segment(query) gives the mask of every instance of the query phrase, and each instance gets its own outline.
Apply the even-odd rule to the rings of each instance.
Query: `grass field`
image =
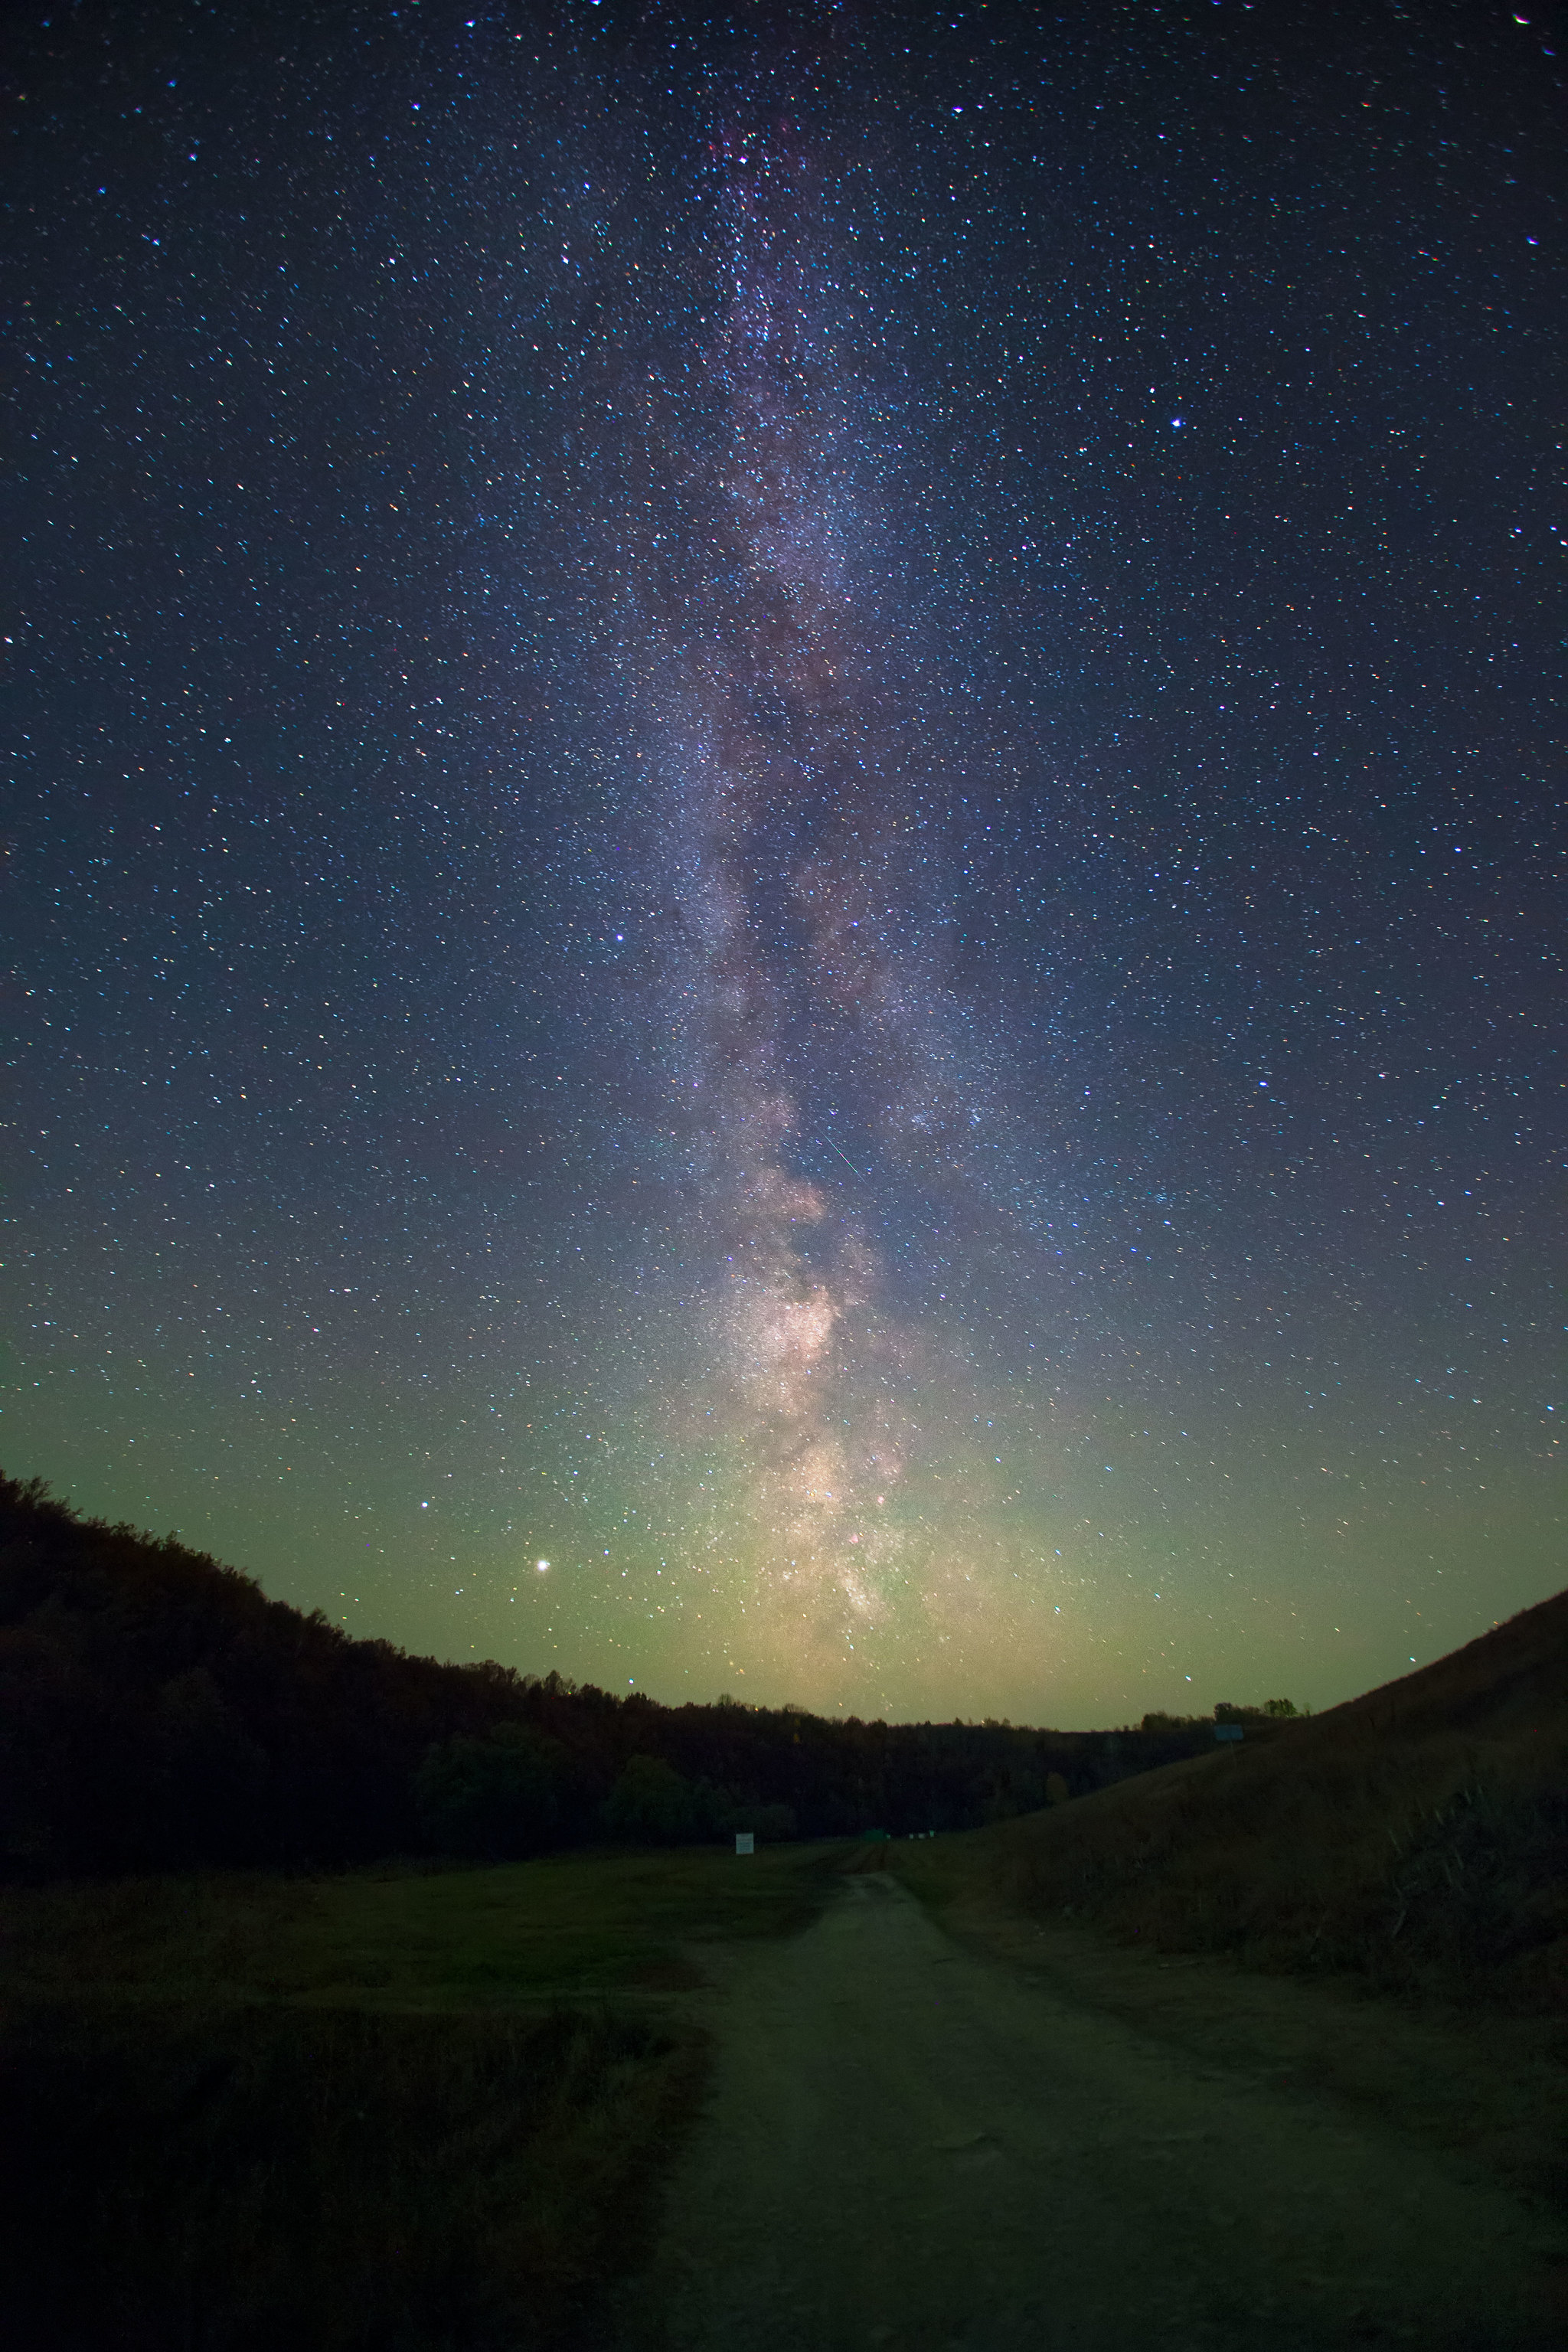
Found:
[[[322,2004],[391,2010],[471,2010],[694,1981],[689,1946],[790,1932],[814,1916],[844,1850],[838,1844],[766,1847],[748,1859],[712,1847],[568,1855],[485,1868],[378,1867],[307,1879],[244,1872],[136,1879],[12,1892],[0,1898],[0,1990],[69,1987],[84,1994]]]
[[[594,2344],[601,2294],[639,2255],[665,2146],[689,2109],[701,2073],[701,2035],[662,1992],[700,1981],[701,1948],[803,1927],[826,1897],[842,1848],[785,1845],[743,1860],[716,1850],[575,1855],[486,1870],[376,1870],[306,1880],[237,1873],[9,1892],[0,1906],[0,2335],[9,2346],[144,2352],[245,2352],[282,2344],[330,2352],[466,2352]]]

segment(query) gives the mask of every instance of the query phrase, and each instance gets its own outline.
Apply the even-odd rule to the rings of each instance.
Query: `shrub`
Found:
[[[563,1751],[558,1742],[523,1724],[503,1723],[480,1737],[460,1735],[433,1748],[416,1775],[416,1790],[421,1823],[435,1844],[452,1853],[510,1859],[534,1853],[551,1843],[558,1824]]]
[[[664,1760],[638,1753],[628,1759],[603,1808],[603,1824],[612,1837],[635,1842],[672,1844],[688,1842],[705,1833],[697,1789]]]

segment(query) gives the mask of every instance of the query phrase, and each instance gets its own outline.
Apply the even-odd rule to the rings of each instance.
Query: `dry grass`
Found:
[[[1568,1993],[1568,1594],[1517,1618],[1429,1669],[1288,1729],[1274,1740],[1169,1767],[1040,1815],[897,1853],[900,1870],[925,1893],[983,1888],[1017,1910],[1089,1920],[1120,1938],[1169,1950],[1214,1950],[1265,1969],[1346,1970],[1378,1984],[1538,2011],[1559,2007]]]
[[[622,2267],[621,2242],[636,2236],[647,2153],[691,2053],[648,2024],[568,2011],[525,2021],[242,2009],[31,2003],[7,2019],[0,2077],[5,2131],[0,2328],[11,2347],[115,2346],[117,2352],[242,2352],[289,2344],[341,2352],[562,2345],[590,2338],[595,2290]]]

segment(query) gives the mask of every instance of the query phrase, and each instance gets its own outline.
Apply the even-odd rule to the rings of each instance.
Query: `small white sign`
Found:
[[[749,1855],[754,1853],[754,1832],[736,1832],[735,1837],[735,1851],[737,1855]]]

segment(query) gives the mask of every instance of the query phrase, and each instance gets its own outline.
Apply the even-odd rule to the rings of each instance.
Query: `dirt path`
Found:
[[[710,2105],[669,2182],[662,2248],[627,2322],[628,2341],[673,2352],[1180,2352],[1186,2347],[1327,2347],[1405,2343],[1514,2352],[1568,2341],[1552,2249],[1539,2214],[1477,2167],[1321,2092],[1286,2089],[1153,2035],[1088,2001],[1066,1981],[1029,1975],[954,1944],[891,1878],[881,1872],[850,1879],[816,1927],[791,1943],[733,1958],[714,2014],[719,2060]]]

